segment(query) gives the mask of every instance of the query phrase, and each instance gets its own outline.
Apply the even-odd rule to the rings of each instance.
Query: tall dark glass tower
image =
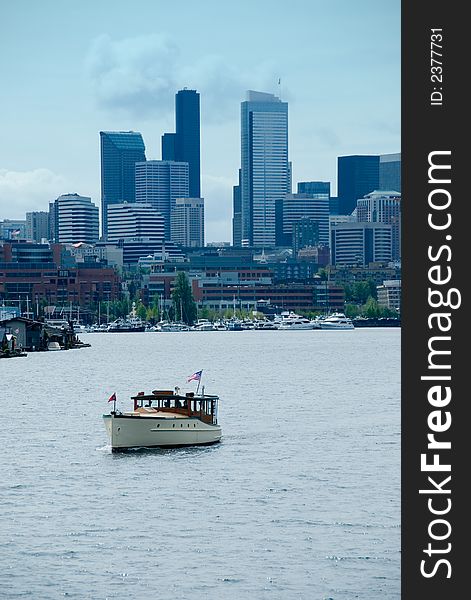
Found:
[[[135,162],[146,161],[144,142],[140,133],[129,131],[131,132],[100,132],[101,152],[101,194],[102,216],[102,233],[105,238],[107,234],[107,205],[125,202],[135,202]]]
[[[338,157],[338,192],[339,214],[351,214],[356,207],[358,199],[362,198],[366,195],[379,188],[379,156],[369,155],[354,155],[348,156]]]
[[[162,136],[162,160],[172,160],[180,162],[187,162],[189,165],[189,191],[190,197],[196,198],[200,197],[200,94],[194,90],[182,89],[176,95],[175,107],[176,127],[176,134],[166,133]]]

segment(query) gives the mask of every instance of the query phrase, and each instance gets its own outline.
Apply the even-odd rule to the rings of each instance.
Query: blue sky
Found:
[[[336,159],[338,155],[400,152],[400,0],[310,0],[233,2],[184,0],[173,4],[159,0],[123,1],[18,0],[3,4],[0,22],[0,218],[23,218],[26,210],[47,210],[48,202],[62,193],[77,192],[100,204],[99,130],[134,130],[143,133],[148,159],[160,159],[160,135],[174,129],[174,93],[182,87],[196,88],[201,94],[202,128],[202,194],[205,198],[207,241],[230,240],[232,191],[240,161],[240,105],[247,89],[274,92],[289,102],[289,152],[293,165],[293,189],[298,180],[329,180],[336,191]]]

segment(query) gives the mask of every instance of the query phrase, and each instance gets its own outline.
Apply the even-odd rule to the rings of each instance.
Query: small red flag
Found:
[[[115,401],[116,401],[116,393],[113,393],[111,397],[109,398],[108,402]]]

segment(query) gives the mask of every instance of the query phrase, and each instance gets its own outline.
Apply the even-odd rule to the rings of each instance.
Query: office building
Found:
[[[335,266],[366,266],[370,263],[375,262],[390,262],[392,254],[391,251],[391,226],[386,224],[375,223],[344,222],[346,223],[338,223],[331,226],[331,264]]]
[[[42,239],[49,240],[49,213],[45,211],[26,212],[26,239],[35,242],[41,242]]]
[[[401,280],[384,280],[382,285],[377,286],[378,305],[400,312],[401,306]]]
[[[149,204],[137,203],[122,203],[108,206],[108,231],[107,242],[116,242],[123,239],[142,237],[152,240],[158,240],[161,244],[164,240],[164,217]]]
[[[136,163],[136,202],[143,204],[149,204],[164,217],[165,229],[165,240],[171,240],[171,213],[175,204],[176,198],[184,198],[189,197],[189,165],[185,162],[163,161],[152,160],[150,161]]]
[[[176,161],[176,133],[163,133],[161,140],[161,152],[162,160],[171,161]]]
[[[189,197],[199,198],[201,194],[200,175],[200,94],[194,90],[182,89],[175,96],[175,111],[176,133],[165,133],[162,137],[162,161],[169,161],[186,162],[189,166]]]
[[[330,182],[316,181],[310,181],[308,182],[298,182],[297,187],[297,192],[300,194],[304,193],[307,194],[327,194],[330,198]]]
[[[232,231],[232,245],[239,248],[242,244],[242,219],[241,188],[240,181],[241,173],[239,168],[238,185],[233,186],[233,208]]]
[[[75,193],[61,195],[50,205],[54,214],[52,220],[54,223],[54,241],[58,243],[76,243],[80,242],[91,243],[97,242],[99,238],[99,210],[97,206],[93,204],[90,197],[84,197]]]
[[[294,256],[296,256],[299,250],[306,247],[313,247],[319,245],[319,223],[313,219],[304,217],[294,222],[292,226],[292,247]]]
[[[401,153],[396,153],[394,154],[390,154],[380,155],[379,160],[379,190],[394,190],[401,193]]]
[[[101,153],[101,186],[102,232],[105,238],[107,234],[107,209],[109,205],[127,202],[135,202],[135,163],[146,160],[144,142],[140,133],[131,131],[125,132],[102,132],[100,133]]]
[[[274,246],[279,243],[283,233],[281,228],[282,218],[283,200],[290,186],[290,178],[288,160],[288,104],[272,94],[253,91],[247,91],[247,100],[241,103],[241,186],[242,244],[248,246]]]
[[[353,155],[349,156],[338,157],[338,190],[339,214],[351,214],[355,208],[358,199],[361,198],[375,190],[379,189],[379,156],[372,156],[368,155],[364,156]]]
[[[401,259],[401,194],[395,191],[390,191],[376,190],[357,201],[357,207],[356,214],[358,222],[375,222],[389,224],[392,228],[392,260],[396,261]]]
[[[187,247],[204,247],[204,198],[177,198],[171,216],[171,238],[173,243]]]
[[[287,194],[283,203],[283,233],[286,239],[291,244],[294,223],[303,218],[311,219],[318,224],[319,243],[329,245],[329,195],[326,193],[299,193],[295,194]]]

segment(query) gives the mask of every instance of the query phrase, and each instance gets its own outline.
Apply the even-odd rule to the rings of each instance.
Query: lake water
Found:
[[[387,600],[400,598],[400,329],[371,329],[347,331],[269,331],[103,334],[84,334],[79,336],[93,347],[64,352],[30,353],[27,357],[0,361],[2,408],[1,429],[0,598],[148,599],[307,600]],[[110,453],[101,414],[109,411],[108,397],[116,391],[118,410],[131,408],[130,395],[159,387],[195,390],[196,383],[186,384],[186,377],[202,368],[206,392],[221,395],[219,415],[224,440],[214,447]]]

